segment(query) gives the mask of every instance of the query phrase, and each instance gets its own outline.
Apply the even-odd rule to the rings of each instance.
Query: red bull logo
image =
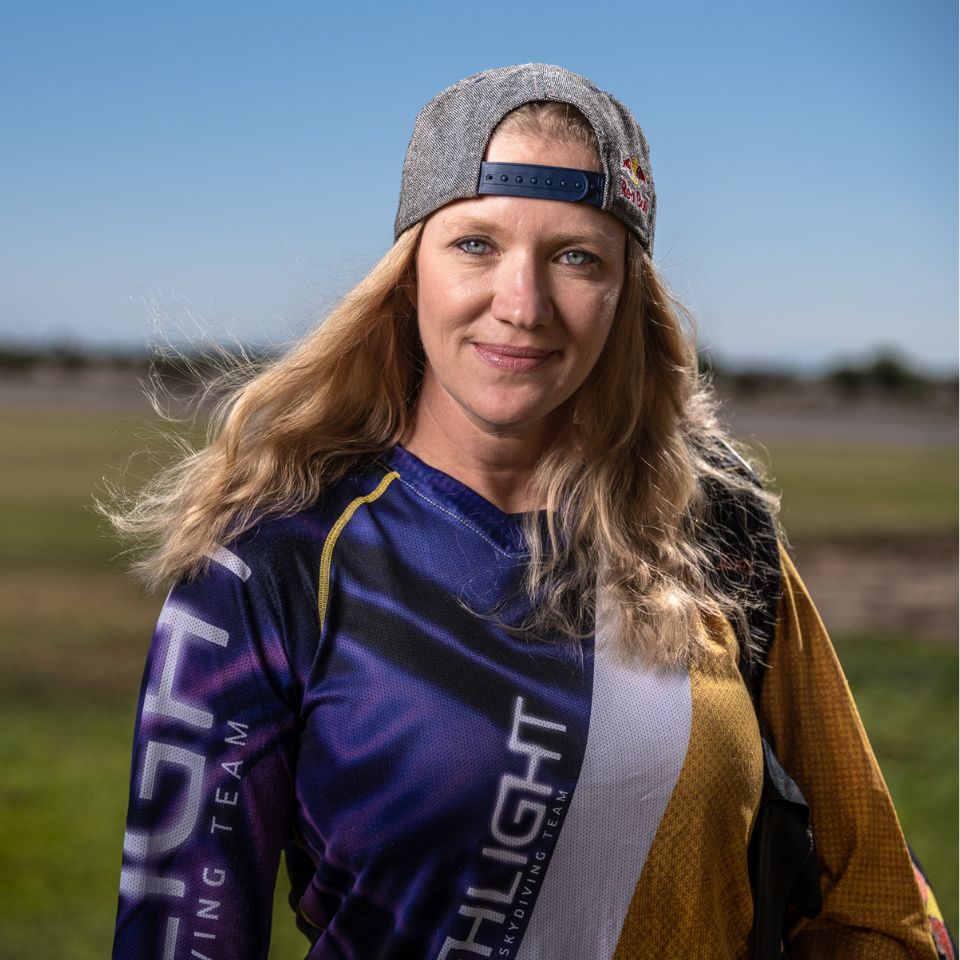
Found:
[[[622,167],[627,171],[627,175],[630,179],[635,187],[639,188],[642,184],[646,184],[647,178],[644,172],[641,164],[637,157],[630,156],[623,159]]]
[[[647,177],[638,158],[633,156],[623,158],[621,170],[620,192],[622,197],[638,208],[645,217],[648,213],[649,207],[649,197],[647,193]]]

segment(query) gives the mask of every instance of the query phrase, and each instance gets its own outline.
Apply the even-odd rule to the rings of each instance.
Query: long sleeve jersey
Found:
[[[176,585],[165,602],[150,651],[139,701],[114,960],[253,960],[267,957],[274,887],[281,849],[285,851],[294,911],[310,960],[465,960],[474,956],[532,960],[603,960],[652,957],[748,960],[752,907],[746,854],[763,778],[758,720],[737,666],[738,644],[725,621],[709,624],[710,657],[695,668],[644,667],[615,655],[607,617],[599,616],[596,636],[576,646],[509,628],[524,614],[522,518],[502,513],[468,488],[398,447],[344,478],[314,507],[291,517],[269,519],[214,554],[204,576]],[[793,944],[799,957],[937,958],[894,810],[827,636],[789,560],[784,557],[784,586],[761,710],[776,751],[809,800],[823,871],[824,912],[796,930]]]

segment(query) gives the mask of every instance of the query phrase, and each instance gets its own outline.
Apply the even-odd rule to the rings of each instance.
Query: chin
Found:
[[[503,405],[490,408],[475,408],[471,411],[474,418],[490,428],[499,432],[521,431],[542,425],[549,419],[556,408],[531,407],[521,407],[507,408]]]

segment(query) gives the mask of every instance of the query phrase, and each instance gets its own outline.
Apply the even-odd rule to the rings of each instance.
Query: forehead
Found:
[[[507,128],[496,131],[491,138],[484,157],[485,161],[550,165],[597,172],[601,172],[598,155],[595,150],[582,143],[540,137]]]

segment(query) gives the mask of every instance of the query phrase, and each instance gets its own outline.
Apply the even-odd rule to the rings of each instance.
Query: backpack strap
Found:
[[[782,957],[787,924],[798,913],[811,918],[821,911],[820,871],[810,821],[809,807],[799,787],[779,763],[763,724],[759,708],[767,657],[774,637],[778,603],[782,589],[778,540],[773,518],[750,489],[735,490],[710,476],[703,480],[708,499],[707,522],[701,538],[713,562],[712,574],[721,590],[742,597],[745,617],[734,625],[740,644],[739,667],[754,705],[761,736],[763,755],[763,785],[760,803],[747,855],[754,902],[753,960],[772,960]],[[759,478],[727,444],[710,457],[716,467],[735,472],[759,489]]]
[[[745,622],[733,625],[740,644],[740,670],[758,712],[766,659],[775,634],[777,607],[782,588],[777,531],[772,518],[758,497],[753,496],[750,491],[733,490],[711,476],[703,479],[708,499],[707,526],[704,538],[714,565],[713,575],[724,592],[742,597],[745,602]],[[716,467],[735,473],[759,490],[761,485],[756,473],[729,445],[725,445],[711,458]],[[755,656],[749,654],[750,640],[755,650]]]
[[[701,538],[713,563],[712,577],[723,591],[741,597],[744,602],[745,621],[733,625],[740,642],[740,669],[759,717],[759,704],[767,657],[775,634],[778,602],[782,591],[778,535],[770,513],[750,489],[733,489],[715,478],[708,476],[701,479],[707,496],[706,525]],[[724,441],[720,448],[712,450],[707,458],[715,468],[738,475],[759,492],[761,484],[755,472],[731,446]],[[748,654],[751,641],[755,655]]]

